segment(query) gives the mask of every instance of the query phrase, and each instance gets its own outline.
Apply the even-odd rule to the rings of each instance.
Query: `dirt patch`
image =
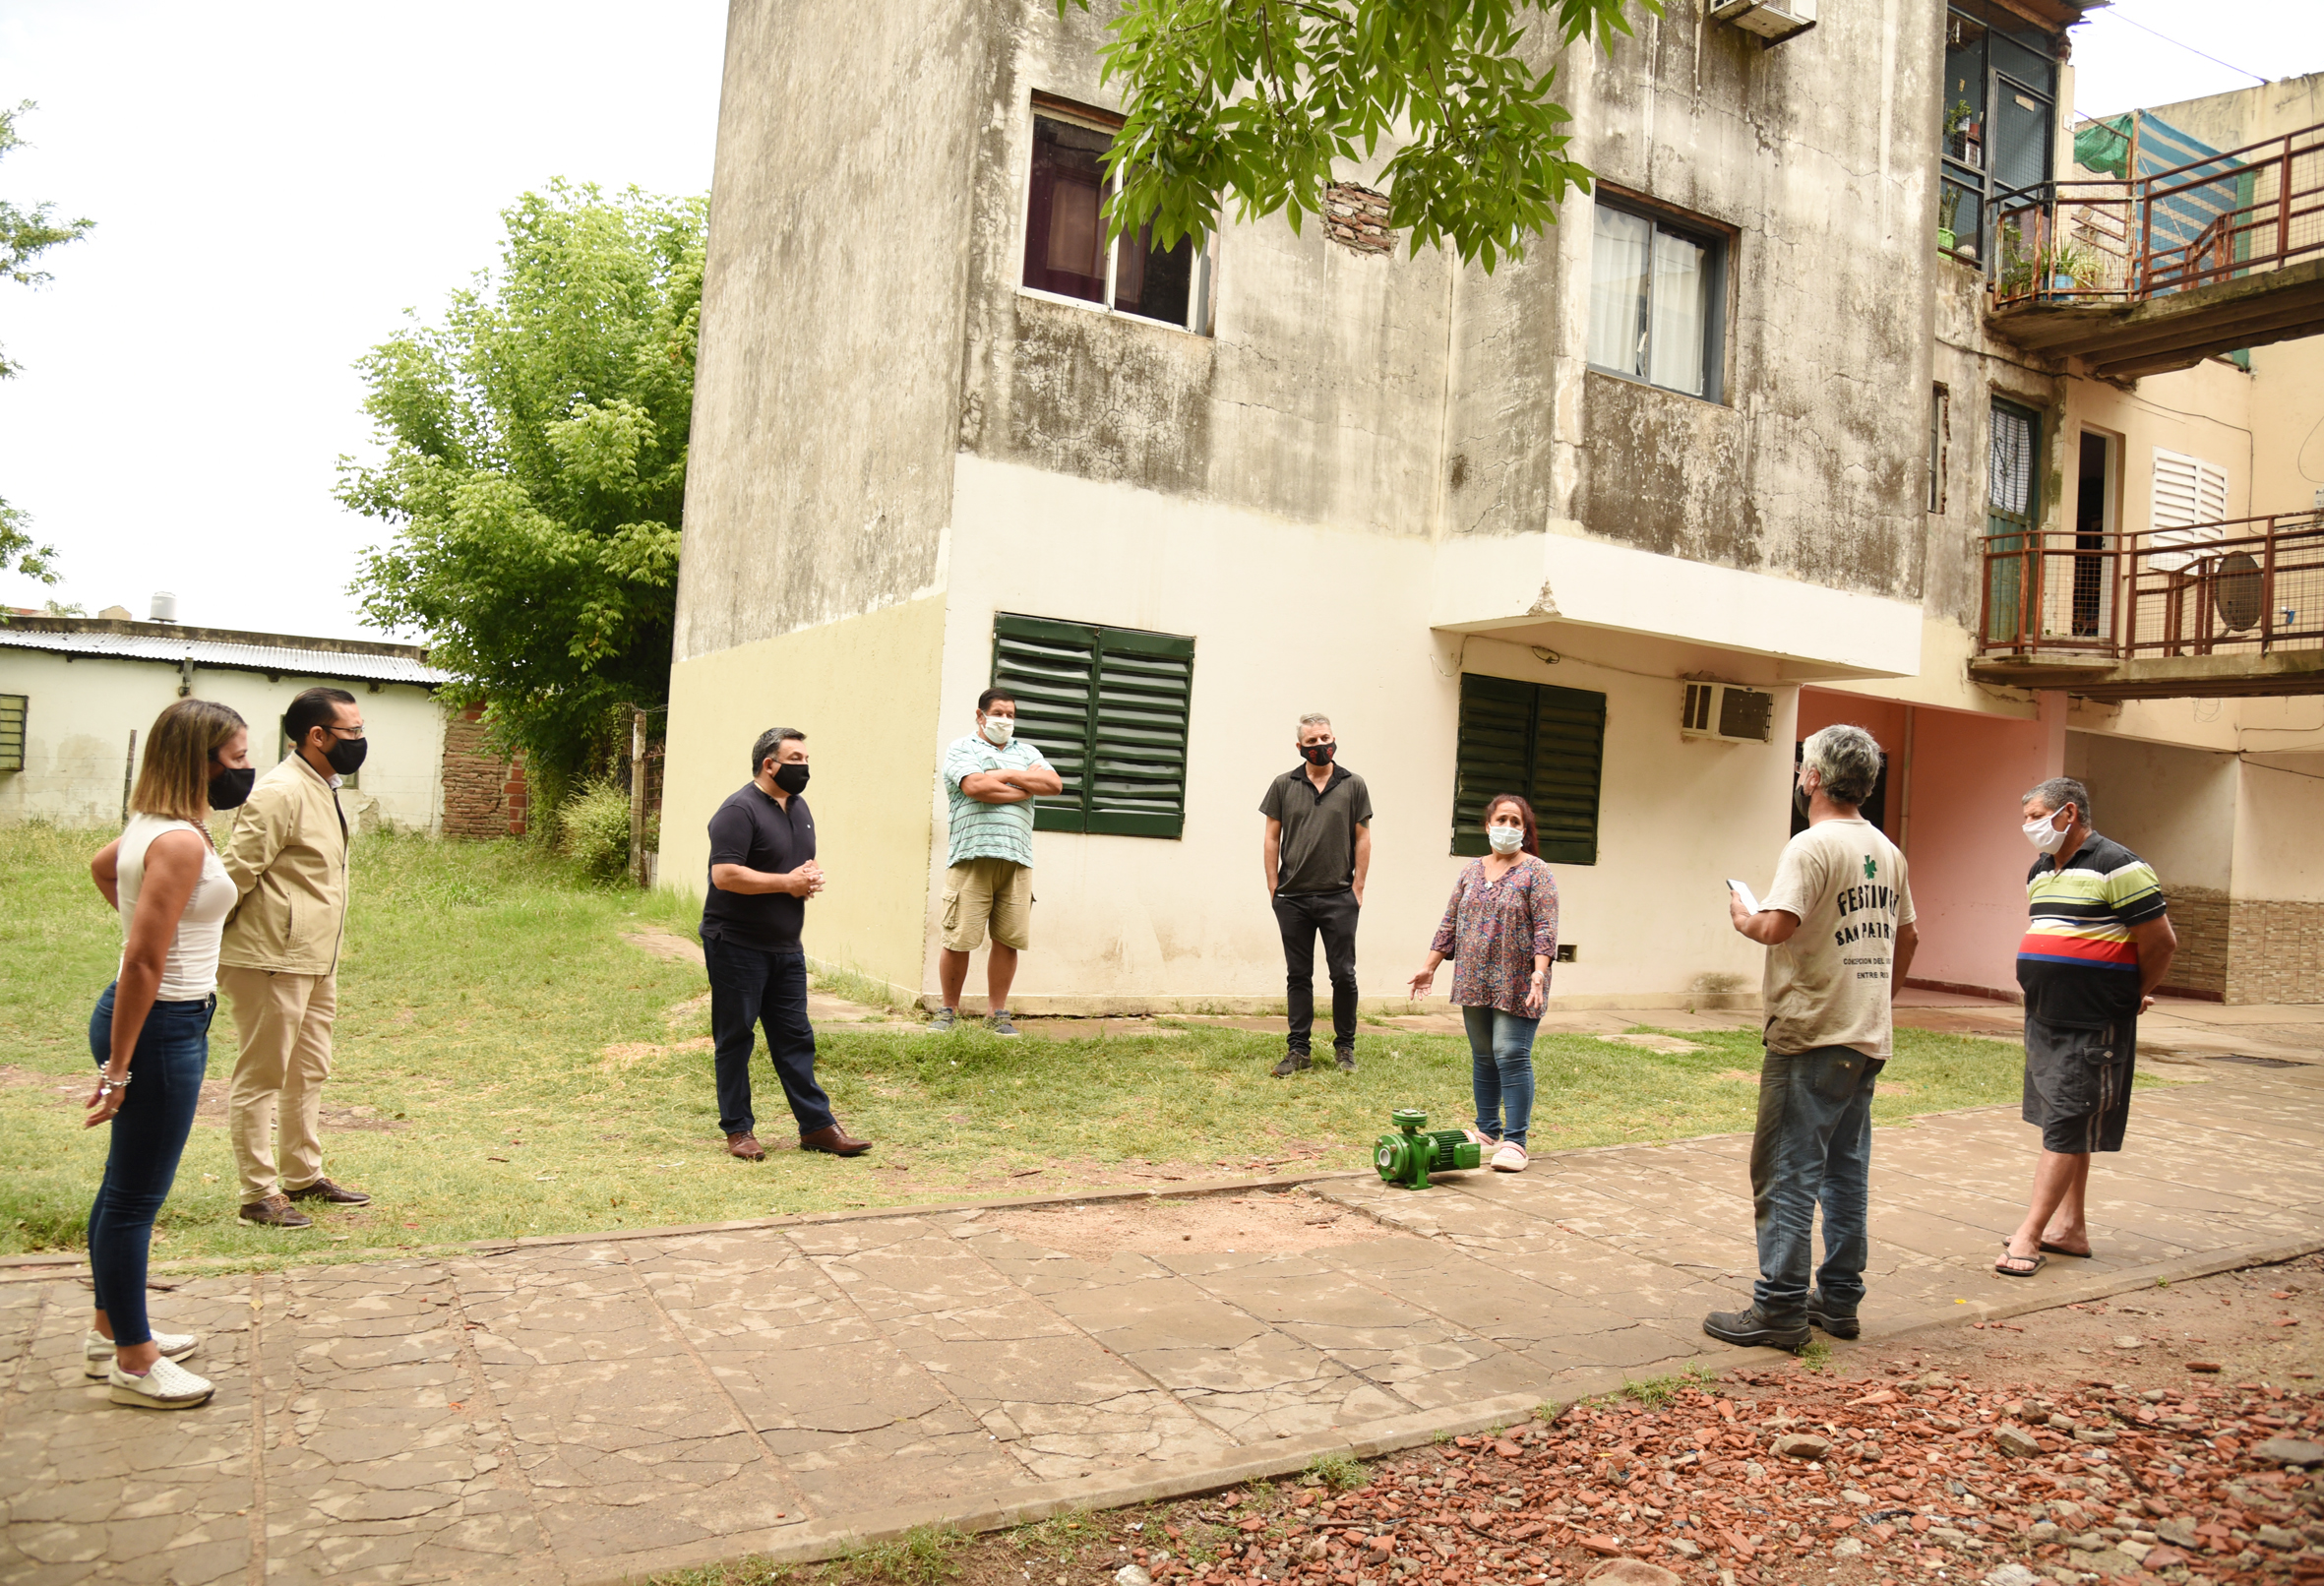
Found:
[[[325,1130],[398,1131],[411,1128],[408,1121],[365,1104],[342,1105],[326,1100],[320,1108],[320,1127]],[[205,1127],[224,1128],[228,1120],[228,1085],[221,1080],[204,1085],[194,1122]]]
[[[651,955],[701,966],[705,963],[703,950],[699,944],[660,927],[646,926],[619,933],[622,941]]]
[[[1671,1036],[1647,1033],[1625,1033],[1597,1036],[1598,1041],[1627,1046],[1665,1055],[1676,1055],[1705,1051],[1702,1045]]]
[[[675,1054],[708,1051],[714,1049],[714,1041],[707,1036],[667,1045],[657,1045],[650,1043],[622,1043],[608,1045],[601,1049],[598,1067],[604,1072],[621,1072],[648,1061]]]
[[[1311,1194],[1288,1191],[993,1212],[983,1219],[1020,1239],[1069,1254],[1103,1262],[1122,1250],[1149,1254],[1168,1252],[1294,1253],[1337,1245],[1416,1237]]]

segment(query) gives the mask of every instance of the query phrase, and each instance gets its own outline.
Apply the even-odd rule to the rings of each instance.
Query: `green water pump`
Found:
[[[1416,1190],[1429,1188],[1432,1174],[1478,1168],[1482,1161],[1481,1147],[1463,1129],[1425,1131],[1429,1114],[1416,1108],[1397,1109],[1390,1117],[1398,1131],[1381,1135],[1376,1145],[1375,1164],[1381,1178],[1389,1184]]]

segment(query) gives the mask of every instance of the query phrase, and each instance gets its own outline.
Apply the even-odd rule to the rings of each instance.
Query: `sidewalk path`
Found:
[[[1163,1248],[1094,1261],[1025,1242],[989,1209],[871,1214],[515,1246],[464,1256],[186,1281],[155,1301],[160,1318],[207,1335],[197,1366],[221,1385],[211,1407],[175,1416],[114,1408],[79,1369],[87,1291],[73,1275],[26,1269],[0,1287],[0,1582],[595,1582],[753,1552],[826,1553],[838,1539],[938,1519],[971,1525],[1199,1489],[1300,1466],[1327,1449],[1369,1452],[1518,1415],[1697,1359],[1718,1368],[1743,1357],[1699,1333],[1702,1312],[1743,1299],[1753,1264],[1743,1139],[1727,1137],[1541,1157],[1524,1177],[1465,1174],[1419,1195],[1349,1178],[1310,1188],[1390,1223],[1400,1234],[1282,1255]],[[2140,1092],[2128,1152],[2101,1166],[2092,1217],[2101,1256],[2011,1282],[1989,1270],[2029,1174],[2031,1135],[2006,1108],[1934,1116],[1876,1131],[1870,1335],[2021,1311],[2324,1246],[2324,1068],[2215,1064],[2194,1083]]]

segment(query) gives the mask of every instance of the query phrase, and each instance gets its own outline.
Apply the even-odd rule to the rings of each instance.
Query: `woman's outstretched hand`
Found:
[[[1424,969],[1413,976],[1410,982],[1410,991],[1412,1000],[1419,1001],[1430,995],[1433,990],[1436,973],[1434,967]]]

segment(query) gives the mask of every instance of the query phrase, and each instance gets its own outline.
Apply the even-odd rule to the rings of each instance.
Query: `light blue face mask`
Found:
[[[1494,854],[1505,856],[1517,852],[1522,844],[1523,832],[1520,826],[1496,824],[1487,828],[1488,839]]]

